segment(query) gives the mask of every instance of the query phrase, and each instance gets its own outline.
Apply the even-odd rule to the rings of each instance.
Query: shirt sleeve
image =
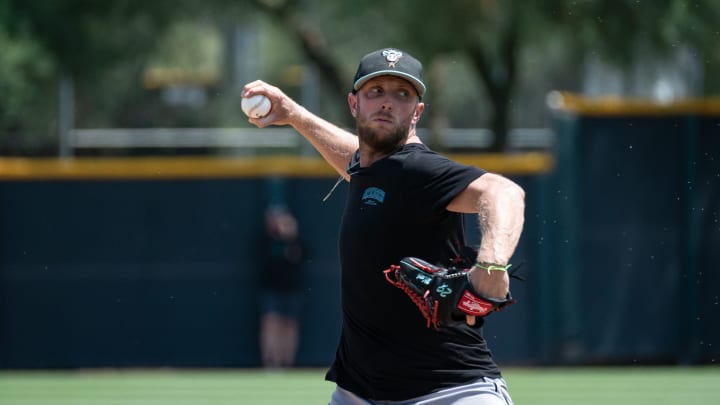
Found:
[[[424,208],[432,210],[433,212],[444,211],[452,200],[472,182],[484,174],[485,170],[476,167],[461,164],[430,150],[417,154],[413,158],[406,161],[406,169],[416,174],[417,184],[415,184],[419,192],[423,194],[423,198],[418,199],[419,204],[428,204]]]

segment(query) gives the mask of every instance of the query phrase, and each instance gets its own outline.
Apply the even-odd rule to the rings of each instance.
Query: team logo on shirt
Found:
[[[381,189],[374,187],[368,187],[363,193],[362,198],[362,202],[367,205],[372,205],[374,206],[382,204],[384,201],[385,196],[385,192]]]

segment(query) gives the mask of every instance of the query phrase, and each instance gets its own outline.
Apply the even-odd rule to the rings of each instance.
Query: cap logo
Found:
[[[403,54],[402,52],[395,50],[391,49],[387,49],[382,52],[382,54],[385,58],[388,63],[388,67],[393,68],[395,68],[396,63],[402,58]]]

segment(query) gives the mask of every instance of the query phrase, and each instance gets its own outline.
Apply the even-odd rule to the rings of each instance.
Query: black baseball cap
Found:
[[[389,75],[400,77],[410,82],[415,88],[421,98],[426,93],[426,87],[422,80],[422,64],[408,53],[392,48],[385,48],[370,53],[364,56],[361,60],[355,76],[352,93],[355,94],[362,86],[369,79],[380,76]]]

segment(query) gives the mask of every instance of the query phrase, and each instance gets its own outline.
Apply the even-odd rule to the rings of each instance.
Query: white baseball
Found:
[[[265,116],[270,112],[271,108],[271,103],[269,99],[263,95],[259,94],[246,98],[242,98],[241,105],[242,110],[248,117],[255,118],[261,118]]]

